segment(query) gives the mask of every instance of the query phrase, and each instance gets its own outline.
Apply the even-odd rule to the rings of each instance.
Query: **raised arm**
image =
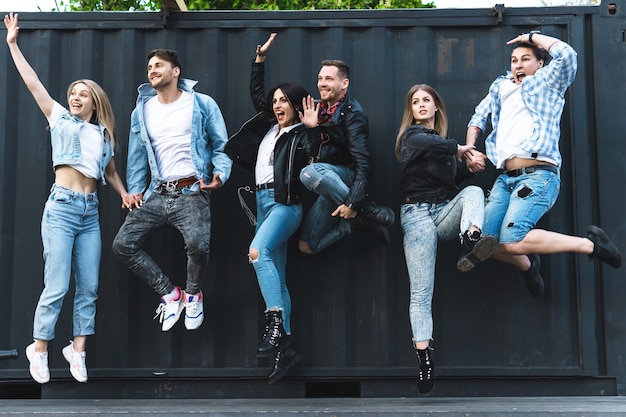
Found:
[[[250,94],[254,108],[255,107],[256,112],[265,111],[271,112],[271,102],[268,100],[265,89],[265,66],[264,68],[265,55],[273,42],[273,41],[277,33],[272,33],[266,42],[262,45],[257,45],[256,50],[256,57],[252,65],[250,83]]]
[[[266,42],[262,45],[257,45],[256,52],[256,57],[255,62],[257,63],[261,63],[265,61],[265,55],[271,46],[277,34],[275,33],[271,33],[270,36]]]
[[[7,35],[6,39],[15,65],[21,77],[41,110],[46,117],[50,117],[55,102],[41,82],[33,69],[29,64],[23,55],[17,44],[17,38],[19,30],[18,21],[18,14],[11,13],[4,16],[4,22],[7,29]]]

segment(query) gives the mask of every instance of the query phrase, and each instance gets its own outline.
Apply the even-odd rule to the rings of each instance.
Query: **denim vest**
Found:
[[[211,182],[214,173],[220,173],[220,178],[223,184],[227,181],[231,173],[232,161],[224,152],[224,147],[228,139],[226,127],[222,114],[216,102],[210,96],[196,92],[192,89],[198,82],[186,79],[179,79],[178,88],[192,94],[193,100],[193,109],[191,131],[191,158],[195,168],[195,177],[203,179],[205,183]],[[145,126],[143,111],[145,102],[151,98],[157,95],[157,91],[147,82],[139,86],[136,106],[131,115],[127,168],[127,180],[128,192],[132,194],[143,193],[144,201],[150,196],[156,186],[160,185],[163,181],[162,175],[159,170],[153,148]]]
[[[72,115],[66,110],[61,115],[55,125],[51,130],[52,162],[54,167],[61,165],[73,165],[79,163],[81,159],[81,150],[79,134],[81,128],[86,122],[79,118]],[[99,123],[100,134],[103,139],[103,148],[102,157],[100,163],[100,178],[101,184],[106,185],[105,172],[106,168],[113,155],[113,148],[110,140],[105,139],[104,133],[105,127]]]

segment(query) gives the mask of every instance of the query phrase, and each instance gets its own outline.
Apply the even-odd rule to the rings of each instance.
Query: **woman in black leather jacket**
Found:
[[[302,101],[309,96],[308,92],[298,84],[288,82],[279,84],[266,95],[264,80],[264,56],[267,49],[258,45],[256,58],[252,65],[250,88],[252,101],[258,113],[244,124],[229,140],[224,151],[239,165],[255,174],[257,214],[255,235],[250,245],[248,257],[256,272],[258,283],[266,304],[264,334],[256,355],[262,357],[274,357],[274,368],[269,377],[270,384],[276,381],[301,359],[291,344],[290,339],[291,330],[290,325],[291,301],[285,278],[287,247],[288,240],[301,224],[303,213],[301,201],[301,186],[298,178],[300,171],[309,161],[311,156],[308,132],[300,120],[305,116]],[[308,110],[305,115],[316,118],[318,114]]]
[[[474,147],[461,145],[454,139],[447,139],[447,116],[445,106],[439,94],[430,86],[422,84],[411,87],[406,97],[404,113],[395,148],[401,171],[400,180],[402,199],[400,213],[404,252],[410,281],[410,301],[409,310],[413,343],[418,358],[419,370],[418,388],[421,393],[432,391],[434,367],[430,350],[433,328],[432,312],[431,308],[435,276],[435,265],[438,240],[447,240],[460,237],[462,248],[465,253],[457,263],[457,269],[468,271],[478,262],[490,256],[498,241],[492,236],[482,237],[481,233],[484,217],[484,193],[480,187],[469,186],[459,191],[457,183],[471,176],[464,164],[459,162],[463,154]]]

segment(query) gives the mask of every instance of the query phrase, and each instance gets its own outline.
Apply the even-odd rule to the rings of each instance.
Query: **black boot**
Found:
[[[265,313],[265,329],[261,343],[257,351],[257,357],[263,357],[270,356],[276,353],[285,336],[285,332],[283,324],[282,313],[281,311],[270,310]]]
[[[457,263],[457,269],[462,272],[467,272],[474,268],[479,263],[489,258],[493,252],[498,242],[494,236],[485,236],[481,237],[481,232],[477,230],[472,233],[466,231],[461,238],[461,248],[462,254]]]
[[[288,335],[285,341],[281,345],[276,355],[274,368],[268,377],[268,383],[272,384],[281,379],[291,367],[297,364],[302,358],[300,354],[298,354],[292,346]]]
[[[418,390],[421,394],[425,394],[431,392],[433,388],[434,365],[431,354],[432,348],[429,347],[425,349],[418,349],[413,345],[416,351],[417,355],[419,368],[418,379]]]
[[[590,256],[590,258],[597,258],[615,268],[618,268],[622,263],[622,257],[620,252],[616,245],[612,242],[603,230],[599,227],[592,225],[588,227],[587,238],[591,240],[594,244],[594,248],[593,252]]]
[[[526,256],[529,258],[531,265],[529,269],[525,271],[521,271],[521,275],[522,275],[525,281],[527,288],[533,297],[538,298],[542,297],[544,290],[544,282],[542,277],[540,274],[540,259],[539,255],[534,254],[530,254]]]
[[[362,209],[358,212],[358,216],[361,216],[378,224],[384,227],[391,227],[395,220],[395,213],[391,208],[383,206],[379,206],[372,202],[367,202]]]

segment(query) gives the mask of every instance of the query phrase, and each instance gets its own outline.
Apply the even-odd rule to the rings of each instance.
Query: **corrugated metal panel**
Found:
[[[53,96],[62,103],[68,83],[84,76],[100,83],[108,93],[115,109],[121,146],[116,155],[118,168],[125,175],[126,139],[137,86],[145,80],[146,52],[159,46],[178,50],[186,77],[199,80],[198,89],[217,99],[231,134],[253,113],[247,86],[255,47],[273,31],[280,33],[266,63],[268,84],[293,79],[313,93],[321,59],[340,58],[351,64],[351,92],[369,112],[373,161],[372,194],[377,203],[399,208],[398,166],[392,150],[406,91],[415,83],[429,83],[443,95],[451,117],[451,135],[463,141],[466,123],[493,79],[508,68],[507,39],[536,27],[570,42],[579,53],[580,73],[568,96],[563,118],[562,148],[564,159],[562,196],[540,226],[561,232],[583,234],[587,224],[599,220],[611,233],[620,225],[624,204],[603,205],[616,197],[604,161],[624,161],[608,148],[623,135],[614,116],[589,108],[622,108],[617,89],[594,90],[599,73],[611,80],[620,73],[607,64],[601,70],[595,63],[608,61],[624,66],[623,42],[605,45],[596,39],[606,31],[603,7],[504,9],[500,24],[492,10],[429,10],[270,12],[106,13],[21,13],[19,45]],[[440,376],[546,375],[625,375],[616,363],[607,370],[601,360],[605,347],[597,326],[604,319],[595,283],[603,282],[605,293],[621,287],[614,280],[602,281],[602,271],[576,255],[543,256],[542,270],[548,287],[542,300],[532,299],[514,269],[492,261],[463,276],[454,269],[459,250],[455,241],[440,244],[434,305],[436,361]],[[88,342],[90,375],[147,376],[160,369],[179,376],[260,376],[266,373],[255,356],[263,305],[253,269],[247,264],[247,248],[254,232],[237,203],[236,189],[252,180],[236,167],[231,180],[213,196],[213,229],[210,272],[204,283],[206,319],[200,330],[188,333],[180,325],[165,334],[152,319],[158,300],[155,294],[114,257],[109,246],[125,216],[112,189],[100,190],[103,251],[96,335]],[[301,256],[293,245],[289,255],[288,278],[293,300],[293,340],[305,359],[292,374],[304,377],[413,376],[415,363],[408,320],[408,283],[398,224],[393,226],[391,246],[383,246],[366,234],[356,234],[314,257]],[[2,189],[0,209],[0,279],[8,302],[0,304],[3,321],[0,348],[25,347],[31,339],[33,311],[43,284],[39,219],[53,178],[46,122],[15,70],[7,48],[0,48],[0,185]],[[155,236],[147,246],[168,273],[182,283],[185,261],[181,238],[169,229]],[[71,301],[67,299],[57,327],[57,339],[51,347],[51,368],[66,368],[59,350],[70,336]],[[26,358],[0,364],[0,376],[28,378]],[[475,181],[487,189],[495,176],[493,168]],[[607,151],[586,152],[599,146],[595,140],[608,140]],[[595,172],[599,167],[602,187],[597,194]],[[623,20],[613,20],[613,33],[623,25]],[[597,127],[601,137],[587,134]]]

